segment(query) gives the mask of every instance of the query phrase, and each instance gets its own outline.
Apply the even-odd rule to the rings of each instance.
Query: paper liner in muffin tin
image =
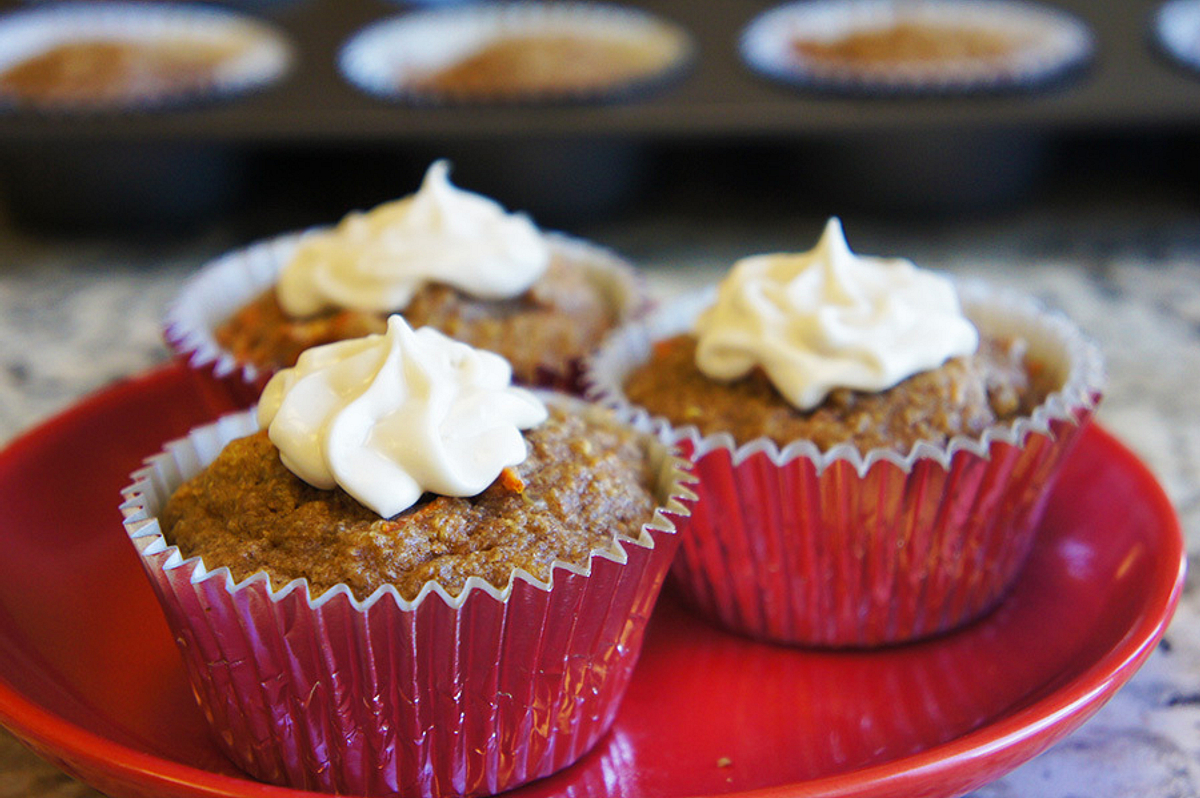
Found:
[[[14,108],[49,113],[67,113],[117,111],[144,111],[227,98],[258,90],[281,80],[291,68],[295,55],[290,41],[274,27],[253,17],[227,10],[186,3],[155,3],[102,0],[95,2],[70,2],[35,5],[0,16],[0,73],[59,45],[92,40],[138,43],[150,43],[179,40],[208,43],[230,48],[229,55],[215,63],[208,79],[146,94],[112,97],[105,96],[35,99],[0,90],[0,108]]]
[[[166,313],[163,337],[178,357],[186,360],[210,406],[221,410],[255,403],[273,372],[240,360],[219,345],[214,332],[232,314],[273,285],[304,233],[290,233],[236,250],[206,264],[188,280]],[[603,293],[622,321],[635,317],[646,309],[648,292],[633,266],[610,250],[583,240],[556,233],[544,233],[553,254],[585,267],[593,284]],[[570,363],[565,373],[541,368],[535,385],[577,393],[579,389],[580,364]]]
[[[729,628],[754,637],[796,644],[863,647],[902,642],[948,631],[984,614],[1000,600],[1016,578],[1031,547],[1054,475],[1099,401],[1104,375],[1100,351],[1065,319],[1018,295],[967,283],[959,289],[967,314],[985,334],[1023,337],[1032,359],[1064,381],[1030,416],[990,427],[978,438],[956,436],[945,444],[919,442],[907,454],[880,448],[862,452],[847,443],[822,452],[810,441],[799,440],[781,448],[765,437],[739,445],[727,432],[704,436],[693,426],[676,427],[627,402],[621,387],[627,374],[650,357],[653,342],[690,330],[694,317],[716,296],[713,290],[687,296],[612,334],[598,352],[584,363],[587,395],[640,423],[651,423],[662,438],[694,459],[699,501],[681,530],[682,541],[672,574],[691,603]]]
[[[1158,7],[1153,15],[1151,27],[1154,40],[1157,46],[1176,62],[1193,70],[1200,71],[1200,3],[1196,0],[1169,0]]]
[[[355,87],[377,98],[423,104],[457,104],[576,102],[630,99],[661,88],[680,77],[690,66],[695,52],[690,36],[679,26],[641,10],[623,6],[589,2],[539,2],[535,0],[519,0],[431,9],[387,19],[370,25],[348,40],[339,54],[338,63],[344,77]],[[640,74],[618,76],[587,87],[575,86],[548,87],[534,91],[516,88],[484,97],[474,92],[450,92],[419,85],[426,76],[453,65],[491,43],[513,36],[550,36],[575,35],[640,44],[658,61]]]
[[[753,70],[772,79],[812,89],[839,92],[934,94],[1029,89],[1060,80],[1088,63],[1095,48],[1092,33],[1082,21],[1060,9],[1017,0],[810,0],[783,4],[760,14],[742,32],[739,45],[743,61]],[[968,57],[904,61],[900,63],[834,63],[806,57],[793,49],[796,39],[833,43],[852,33],[886,30],[900,22],[941,27],[963,26],[1013,37],[1012,51],[1002,58],[986,59]]]
[[[186,558],[162,536],[157,516],[174,489],[216,457],[227,441],[258,429],[253,412],[243,410],[169,444],[134,475],[122,507],[126,527],[176,638],[193,690],[220,748],[238,765],[256,778],[301,789],[410,798],[499,792],[566,767],[591,748],[613,720],[639,654],[645,626],[677,545],[676,525],[692,503],[686,462],[671,454],[644,428],[658,478],[659,507],[636,539],[615,535],[611,546],[593,551],[586,569],[556,561],[546,582],[518,569],[502,590],[472,576],[456,597],[432,581],[410,602],[388,584],[361,601],[343,583],[313,598],[304,579],[274,586],[263,572],[235,584],[228,568],[208,569],[200,556]],[[547,401],[568,401],[580,412],[601,412],[577,399],[547,395]]]

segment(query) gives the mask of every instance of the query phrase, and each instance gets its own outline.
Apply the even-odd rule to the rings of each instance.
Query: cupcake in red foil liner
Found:
[[[844,256],[945,282],[927,286],[902,274],[899,287],[878,283],[880,305],[855,305],[863,290],[846,281],[843,261],[823,261],[831,234],[811,253],[750,258],[743,262],[822,263],[823,275],[806,274],[786,288],[759,291],[759,299],[797,330],[825,313],[833,334],[861,346],[873,380],[875,361],[909,357],[908,349],[962,336],[964,346],[949,360],[932,344],[923,370],[889,388],[832,388],[807,407],[793,400],[802,381],[769,380],[791,354],[767,333],[769,365],[756,365],[745,377],[716,379],[701,371],[685,342],[695,342],[694,324],[718,302],[716,288],[679,299],[611,335],[586,367],[587,395],[630,418],[653,423],[663,440],[680,446],[694,461],[700,499],[684,526],[673,575],[690,602],[730,629],[758,638],[813,646],[865,647],[909,641],[951,630],[984,614],[1002,599],[1027,558],[1054,475],[1100,399],[1104,376],[1101,354],[1069,321],[1025,297],[975,284],[954,285],[905,261]],[[942,310],[904,310],[898,326],[882,329],[883,354],[853,331],[854,318],[872,318],[894,301],[901,288],[919,300],[938,292],[956,314],[959,303],[977,334],[977,343]],[[838,300],[798,322],[788,315],[789,293],[821,279],[839,283]],[[631,379],[660,374],[663,398],[629,398]],[[828,367],[854,379],[857,365],[845,362]],[[1009,408],[1004,418],[990,418],[991,406]],[[943,412],[944,404],[962,402],[956,413]],[[1004,379],[1028,395],[1013,394]]]
[[[291,69],[294,49],[283,34],[265,22],[231,11],[181,3],[76,2],[34,5],[0,17],[0,106],[42,113],[86,113],[143,111],[235,97],[277,83]]]
[[[682,76],[693,60],[692,38],[676,24],[635,8],[591,2],[541,2],[521,0],[425,10],[374,23],[351,38],[341,50],[338,63],[344,77],[357,88],[381,99],[421,104],[504,104],[618,101],[633,99],[659,89]]]
[[[451,186],[445,161],[432,165],[419,192],[368,211],[348,214],[336,227],[282,235],[227,254],[207,264],[189,279],[166,313],[164,335],[171,349],[188,364],[217,409],[250,405],[276,369],[292,365],[301,351],[316,345],[382,331],[390,312],[403,312],[414,326],[434,326],[456,338],[507,357],[519,383],[577,393],[581,360],[610,329],[644,311],[648,300],[644,284],[633,266],[607,248],[562,234],[539,231],[524,214],[507,213],[490,199]]]
[[[1061,81],[1088,63],[1094,49],[1093,37],[1086,24],[1060,9],[1020,0],[816,0],[783,4],[760,14],[744,30],[739,41],[742,59],[751,69],[769,78],[812,90],[872,94],[936,94],[1026,90]]]
[[[175,535],[194,541],[195,508],[221,502],[222,469],[252,474],[247,496],[269,495],[277,514],[282,490],[258,473],[281,473],[282,465],[243,457],[267,443],[253,410],[232,414],[169,444],[136,473],[122,506],[126,527],[176,637],[195,695],[219,744],[235,763],[259,779],[296,788],[350,794],[418,796],[468,796],[500,792],[569,766],[593,746],[615,716],[639,654],[644,629],[678,543],[674,528],[692,503],[686,462],[670,453],[649,430],[629,427],[602,409],[563,394],[505,389],[481,404],[466,390],[444,402],[413,391],[400,411],[409,427],[474,401],[489,425],[514,408],[529,413],[530,395],[543,403],[549,416],[511,422],[527,430],[529,470],[514,464],[516,489],[504,474],[474,499],[431,498],[416,485],[417,504],[399,515],[383,516],[402,489],[378,484],[371,475],[393,467],[357,454],[345,461],[332,443],[323,462],[287,443],[293,431],[275,429],[312,395],[311,370],[295,380],[285,371],[268,388],[262,403],[275,413],[267,428],[291,471],[307,481],[310,469],[352,463],[344,497],[321,499],[342,508],[334,535],[356,535],[358,513],[377,513],[370,529],[376,532],[418,520],[436,506],[445,519],[455,503],[491,502],[506,491],[539,489],[537,468],[561,475],[561,460],[542,453],[539,435],[571,434],[572,452],[599,453],[581,467],[594,477],[613,460],[605,446],[634,447],[649,496],[646,515],[622,516],[600,526],[606,542],[523,569],[517,558],[499,586],[494,572],[468,562],[458,571],[441,561],[427,580],[417,568],[373,588],[356,577],[367,555],[357,555],[345,582],[324,568],[342,561],[342,548],[360,546],[357,536],[344,544],[319,543],[311,578],[295,576],[277,552],[290,546],[283,537],[271,542],[266,571],[241,561],[217,566],[225,536],[245,536],[244,520],[255,512],[243,497],[228,524],[240,530],[207,532],[206,551],[185,556]],[[403,348],[402,359],[372,360],[391,381],[399,368],[415,367],[469,382],[492,366],[461,353],[469,348],[428,329],[414,332],[395,316],[386,335],[361,340],[441,341],[442,351],[458,353],[439,366]],[[489,433],[458,451],[454,433],[441,440],[453,457],[478,450]],[[338,412],[343,420],[362,413],[363,403],[347,400]],[[306,485],[293,488],[309,498],[339,492]],[[300,365],[315,368],[330,359],[321,353]],[[463,559],[487,563],[486,550]],[[356,349],[340,363],[359,362],[362,356]],[[568,431],[539,433],[548,424]],[[246,557],[258,550],[237,542]],[[360,497],[366,507],[343,508]]]

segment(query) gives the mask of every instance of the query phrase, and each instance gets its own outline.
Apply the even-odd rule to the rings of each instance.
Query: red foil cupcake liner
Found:
[[[761,451],[735,464],[728,449],[710,450],[694,462],[701,494],[672,572],[691,601],[730,628],[769,640],[836,646],[866,646],[910,640],[950,630],[984,614],[1002,598],[1023,565],[1034,538],[1050,478],[1081,427],[1075,422],[1054,423],[1051,434],[1034,436],[1021,447],[995,443],[985,457],[960,451],[948,470],[933,460],[923,460],[910,472],[884,460],[861,476],[844,460],[822,470],[811,460],[801,457],[779,466]]]
[[[189,279],[166,313],[163,337],[177,357],[187,363],[196,380],[196,389],[215,413],[256,403],[263,388],[274,372],[240,360],[217,343],[214,330],[233,313],[273,285],[304,233],[296,232],[261,241],[211,261]],[[613,252],[598,245],[562,234],[545,234],[555,255],[583,264],[593,282],[608,299],[622,323],[641,315],[649,304],[644,284],[632,265]],[[581,394],[581,364],[572,362],[563,373],[549,368],[539,368],[535,387]]]
[[[711,292],[690,297],[614,334],[587,366],[588,394],[629,418],[652,423],[666,442],[678,444],[693,461],[699,500],[680,530],[682,543],[671,573],[690,602],[729,629],[758,638],[794,644],[841,647],[865,647],[904,642],[952,630],[993,609],[1014,582],[1030,551],[1054,475],[1099,401],[1104,369],[1099,352],[1061,317],[1047,313],[1021,297],[968,286],[961,289],[968,314],[985,333],[1025,335],[1033,358],[1064,376],[1064,385],[1028,418],[989,429],[979,439],[955,438],[943,447],[921,442],[906,456],[886,450],[860,451],[846,444],[822,453],[806,440],[781,448],[763,438],[738,446],[727,433],[702,437],[694,427],[674,427],[629,404],[619,391],[625,374],[648,357],[652,342],[689,328],[696,312],[710,301]]]
[[[638,657],[647,621],[676,548],[675,526],[694,497],[683,486],[682,461],[659,452],[663,503],[638,540],[621,538],[608,549],[595,551],[586,570],[556,562],[548,584],[518,570],[503,591],[473,578],[456,598],[432,582],[410,603],[388,585],[361,602],[342,584],[313,599],[302,579],[274,589],[264,573],[235,584],[226,568],[207,570],[199,556],[186,559],[164,540],[155,515],[177,485],[216,456],[226,441],[256,429],[252,413],[240,413],[195,431],[149,460],[126,491],[126,526],[173,631],[196,697],[219,745],[237,765],[263,781],[323,792],[417,797],[482,795],[503,791],[569,766],[593,746],[612,723]]]

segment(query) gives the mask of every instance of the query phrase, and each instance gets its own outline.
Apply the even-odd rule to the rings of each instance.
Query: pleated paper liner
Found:
[[[811,442],[797,441],[781,449],[765,437],[739,445],[725,432],[703,438],[695,427],[677,427],[630,404],[620,390],[626,374],[649,357],[653,342],[690,329],[696,314],[713,300],[711,290],[686,297],[613,334],[585,369],[588,396],[632,419],[651,423],[665,442],[678,443],[695,462],[699,501],[681,529],[682,542],[672,573],[689,602],[726,627],[752,637],[812,646],[865,647],[904,642],[948,631],[980,617],[1000,601],[1015,580],[1029,552],[1054,475],[1099,401],[1104,375],[1100,352],[1066,320],[1025,298],[975,285],[962,289],[965,311],[985,334],[1024,337],[1030,358],[1063,379],[1063,385],[1028,417],[987,429],[980,438],[954,437],[946,446],[920,442],[906,456],[884,448],[861,452],[846,444],[821,453]]]
[[[404,600],[389,584],[361,602],[343,584],[313,598],[304,580],[273,586],[262,572],[235,584],[227,568],[207,569],[199,556],[186,559],[164,540],[156,516],[175,487],[214,458],[227,441],[257,429],[252,411],[228,416],[169,445],[136,474],[123,505],[127,529],[179,645],[191,684],[216,740],[233,761],[257,779],[312,791],[416,797],[493,794],[560,770],[587,752],[612,723],[638,657],[646,624],[677,545],[676,527],[694,498],[686,488],[685,464],[646,434],[659,480],[659,507],[636,540],[617,536],[609,548],[593,551],[586,569],[556,562],[546,583],[518,570],[502,591],[473,577],[455,597],[431,581],[413,602]],[[599,412],[579,401],[560,396],[583,412]]]
[[[304,233],[289,233],[233,251],[207,264],[188,280],[165,314],[164,337],[176,356],[185,361],[196,377],[197,388],[216,410],[253,405],[274,371],[239,359],[219,344],[214,333],[234,312],[274,285],[278,275],[291,256]],[[607,299],[619,321],[628,320],[644,311],[648,302],[645,286],[632,265],[608,249],[566,235],[546,233],[553,257],[561,258],[584,269],[592,285]],[[576,393],[580,390],[580,363],[570,362],[563,371],[544,366],[534,380],[534,386]]]

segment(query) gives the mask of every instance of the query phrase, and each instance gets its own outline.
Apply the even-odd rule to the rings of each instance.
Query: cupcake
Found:
[[[1059,10],[1018,0],[919,0],[910,3],[893,0],[819,0],[789,3],[764,12],[746,27],[740,41],[742,59],[754,70],[770,78],[815,89],[871,93],[954,93],[1031,88],[1056,80],[1087,62],[1093,49],[1091,32],[1081,21]]]
[[[1027,557],[1054,474],[1099,400],[1103,371],[1100,355],[1066,320],[1019,296],[952,282],[907,261],[858,257],[849,251],[837,221],[831,220],[817,248],[807,253],[757,256],[738,262],[718,289],[679,300],[613,334],[587,366],[588,395],[632,418],[652,421],[665,441],[679,444],[695,461],[699,500],[684,530],[673,574],[691,603],[729,628],[758,638],[820,646],[870,646],[907,641],[952,630],[984,614],[1002,599]]]
[[[289,235],[250,246],[212,262],[191,279],[167,313],[166,339],[222,398],[244,405],[251,403],[272,373],[293,364],[302,351],[317,345],[384,331],[389,313],[401,312],[413,327],[432,326],[459,340],[505,355],[521,384],[574,390],[581,360],[611,328],[640,309],[644,294],[632,268],[607,250],[575,239],[539,231],[526,215],[506,213],[496,202],[450,185],[447,164],[440,160],[431,166],[418,193],[362,213],[351,213],[334,228]]]
[[[644,628],[676,547],[674,524],[692,498],[682,484],[685,466],[647,432],[619,422],[612,414],[566,395],[513,388],[505,360],[392,316],[385,333],[314,348],[268,383],[259,406],[195,431],[149,460],[126,491],[126,526],[177,639],[195,694],[219,744],[235,763],[259,779],[300,789],[369,795],[466,796],[499,792],[566,767],[585,753],[611,724],[638,656]]]
[[[691,40],[679,27],[639,10],[586,2],[535,2],[529,0],[437,9],[402,16],[371,25],[348,42],[340,55],[341,72],[357,87],[381,98],[434,103],[468,103],[574,101],[624,98],[657,87],[681,73],[691,60]]]
[[[25,109],[60,112],[144,109],[230,96],[272,83],[282,77],[291,65],[291,48],[282,35],[263,23],[233,12],[169,3],[94,2],[54,4],[17,11],[0,20],[0,104]]]

